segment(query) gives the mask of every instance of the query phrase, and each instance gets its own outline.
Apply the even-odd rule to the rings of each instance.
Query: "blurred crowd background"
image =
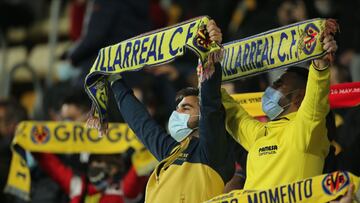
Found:
[[[210,0],[30,0],[0,0],[0,166],[0,202],[6,202],[10,199],[2,191],[5,185],[11,158],[10,145],[17,122],[28,119],[37,120],[57,120],[86,121],[87,113],[90,108],[90,102],[83,89],[84,79],[96,57],[100,48],[117,43],[142,33],[174,24],[201,15],[208,15],[214,19],[222,30],[224,43],[257,34],[278,27],[312,18],[336,18],[340,26],[340,32],[336,37],[339,46],[335,62],[331,67],[331,84],[360,81],[360,0]],[[153,117],[165,127],[168,118],[175,106],[174,99],[177,90],[189,86],[197,86],[196,66],[197,58],[189,51],[186,55],[169,64],[156,67],[146,68],[140,71],[126,74],[124,78],[133,89],[136,95],[147,107]],[[360,106],[352,108],[334,110],[334,127],[332,139],[337,143],[333,152],[336,156],[336,169],[346,169],[360,176]],[[32,202],[68,202],[67,197],[63,195],[57,184],[42,171],[35,163],[32,169],[33,182],[32,191]],[[270,73],[226,84],[223,87],[232,93],[254,92],[263,91],[282,71],[275,71]],[[87,156],[82,154],[74,156],[66,155],[58,157],[67,165],[80,173],[87,169]],[[111,121],[118,122],[123,121],[113,104],[109,104],[112,106]],[[21,201],[12,199],[11,202]]]

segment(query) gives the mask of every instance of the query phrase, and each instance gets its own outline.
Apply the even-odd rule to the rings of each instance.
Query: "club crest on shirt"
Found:
[[[322,187],[325,193],[329,195],[332,195],[337,193],[345,188],[349,185],[350,181],[349,177],[347,173],[347,172],[340,171],[336,171],[336,172],[331,173],[324,177],[323,181],[322,182]]]

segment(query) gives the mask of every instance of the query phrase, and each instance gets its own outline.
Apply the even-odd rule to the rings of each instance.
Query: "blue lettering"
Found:
[[[241,61],[241,56],[242,48],[239,44],[238,51],[238,52],[235,64],[236,69],[241,68],[241,71],[244,71],[242,70]]]
[[[282,63],[283,62],[284,62],[286,56],[285,53],[282,55],[280,54],[280,50],[282,45],[283,39],[288,39],[288,35],[287,37],[286,33],[282,32],[284,33],[281,33],[279,46],[278,49],[278,57]]]
[[[226,67],[226,63],[228,56],[228,49],[225,49],[224,52],[224,57],[222,61],[222,71],[223,75],[225,75],[226,77],[227,73]]]
[[[232,47],[232,50],[230,60],[228,65],[230,69],[231,69],[233,62],[232,64],[234,52],[234,47]]]
[[[137,61],[136,56],[137,58],[137,53],[139,52],[140,46],[141,41],[140,40],[136,40],[134,43],[133,47],[132,56],[131,62],[131,66],[136,65],[137,65]]]
[[[109,48],[108,57],[108,62],[107,66],[108,64],[107,70],[110,71],[114,70],[114,69],[111,65],[111,47],[112,49],[111,45]]]
[[[191,28],[195,26],[196,23],[195,22],[191,24],[190,23],[188,30],[185,43],[187,43],[189,39],[194,35],[192,34],[194,33],[190,32]]]
[[[157,60],[156,57],[156,47],[157,37],[156,34],[152,40],[149,51],[148,52],[146,61],[149,61],[149,59],[151,56],[155,59],[153,60]]]
[[[225,60],[224,67],[227,67],[228,63],[229,55],[230,50],[228,49],[226,49],[225,52]]]
[[[162,52],[162,46],[164,35],[166,33],[162,33],[162,34],[159,47],[158,50],[159,54],[158,55],[158,60],[162,60],[164,57],[164,56]]]
[[[270,203],[280,203],[279,195],[278,190],[278,188],[275,188],[274,190],[274,194],[273,194],[271,189],[269,189],[269,195]]]
[[[255,66],[254,55],[256,51],[256,43],[257,42],[253,41],[251,43],[250,59],[250,65],[254,68]]]
[[[295,38],[296,32],[295,30],[291,30],[292,38],[292,40],[290,48],[290,57],[292,60],[292,47],[295,46],[296,42]],[[297,59],[297,52],[295,52],[295,56]]]
[[[284,202],[284,198],[286,195],[285,191],[284,190],[286,186],[281,186],[280,188],[281,202]]]
[[[301,190],[301,185],[302,181],[299,181],[298,183],[297,181],[298,187],[299,199],[301,202],[302,198],[302,197],[301,193],[302,195]]]
[[[268,46],[268,40],[269,39],[265,38],[264,51],[263,49],[262,61],[266,60],[268,65],[270,64],[269,60],[268,56],[269,58],[268,51],[269,51]]]
[[[259,198],[261,203],[266,203],[264,202],[268,203],[268,201],[266,191],[261,191],[259,194]]]
[[[244,66],[241,64],[241,59],[242,47],[243,46],[239,45],[239,50],[238,55],[236,59],[237,65],[237,67],[239,67],[241,72],[242,72],[246,71]]]
[[[145,37],[142,41],[141,51],[139,63],[142,64],[144,64],[146,62],[144,58],[142,57],[143,55],[143,53],[147,52],[147,48],[146,44],[149,40],[149,37]]]
[[[120,44],[117,49],[116,52],[115,58],[114,61],[114,68],[115,70],[117,65],[121,68],[119,69],[123,68],[121,66],[121,44]]]
[[[171,37],[170,39],[169,46],[169,51],[172,56],[176,55],[178,52],[179,48],[177,48],[174,50],[172,46],[172,44],[174,37],[176,34],[176,33],[180,33],[180,35],[183,31],[183,28],[182,27],[178,27],[174,32]]]
[[[288,188],[289,201],[290,203],[292,202],[292,198],[295,203],[296,201],[296,197],[295,188],[295,184],[294,182],[291,186],[289,183]]]
[[[101,60],[100,69],[101,71],[105,71],[107,69],[104,67],[105,57],[105,48],[102,49],[102,55],[101,53],[102,57]]]
[[[305,190],[304,195],[306,198],[310,198],[312,195],[312,179],[307,179],[309,180],[305,180],[304,187]]]
[[[236,60],[234,64],[233,64],[232,60],[234,57],[234,47],[232,47],[232,51],[231,60],[229,67],[232,74],[236,74],[237,73],[236,64]]]
[[[125,49],[124,58],[122,65],[122,67],[129,67],[129,56],[131,52],[132,43],[131,42],[127,42]],[[126,61],[126,66],[125,64]]]
[[[250,193],[247,197],[248,197],[248,203],[258,203],[258,200],[257,193],[254,192],[253,195],[254,196],[252,200],[251,195]]]
[[[249,44],[245,44],[244,52],[243,59],[243,66],[246,67],[248,66],[247,59],[249,52],[250,48]]]
[[[99,66],[100,61],[102,58],[102,50],[100,50],[98,54],[98,56],[95,63],[96,63],[95,68],[95,70],[99,70],[100,67]]]
[[[258,57],[262,55],[261,54],[262,49],[261,51],[262,40],[258,40],[257,43],[257,48],[256,55],[255,59],[257,68],[259,68],[263,66],[263,62],[262,61],[260,57],[260,60],[258,60]]]
[[[269,53],[270,59],[270,64],[274,64],[274,60],[275,61],[272,55],[273,51],[274,41],[273,36],[271,36],[271,43],[272,41],[271,45],[270,54]]]

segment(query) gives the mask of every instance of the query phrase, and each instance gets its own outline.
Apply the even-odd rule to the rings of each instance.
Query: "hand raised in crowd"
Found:
[[[345,196],[343,196],[340,200],[336,201],[332,201],[329,203],[351,203],[352,201],[352,197],[354,189],[354,185],[352,184],[351,184],[348,191]]]
[[[222,34],[220,29],[216,24],[214,20],[210,20],[207,24],[207,27],[206,28],[209,34],[211,42],[212,41],[214,41],[218,43],[219,44],[221,44],[222,40]]]
[[[328,35],[324,37],[323,42],[323,47],[325,51],[326,49],[327,54],[320,59],[318,59],[314,60],[314,63],[317,68],[322,69],[323,69],[329,66],[330,64],[330,62],[328,54],[332,54],[336,52],[338,48],[337,44],[333,36],[332,35]]]

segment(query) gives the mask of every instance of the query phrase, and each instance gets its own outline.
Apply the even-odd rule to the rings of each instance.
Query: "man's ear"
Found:
[[[295,105],[299,108],[304,98],[305,94],[305,89],[299,89],[299,91],[293,96],[292,100]]]

